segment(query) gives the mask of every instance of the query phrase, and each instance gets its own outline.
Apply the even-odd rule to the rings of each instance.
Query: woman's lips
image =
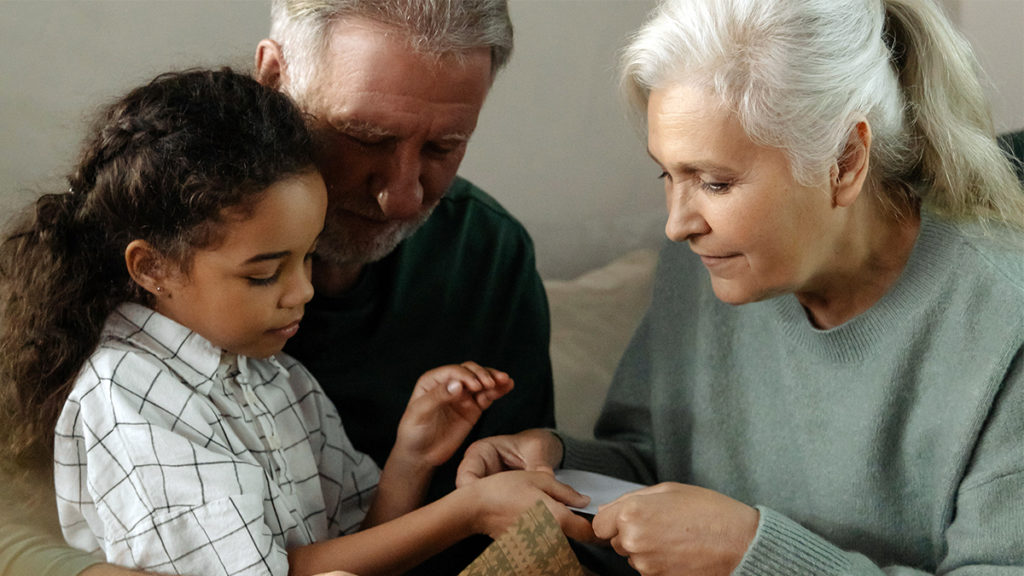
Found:
[[[709,268],[722,265],[739,256],[738,254],[730,254],[726,255],[700,255],[700,259],[705,266]]]

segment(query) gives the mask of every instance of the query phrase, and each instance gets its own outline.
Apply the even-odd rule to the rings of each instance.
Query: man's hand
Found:
[[[515,523],[520,514],[532,506],[538,500],[542,500],[558,522],[562,530],[568,537],[581,541],[595,541],[594,534],[589,521],[569,510],[567,506],[583,507],[589,503],[589,497],[581,494],[571,487],[556,480],[552,474],[544,472],[509,471],[491,476],[457,489],[448,496],[458,501],[465,511],[463,515],[472,525],[472,531],[497,538]]]
[[[550,473],[562,462],[563,450],[561,442],[552,432],[544,429],[531,429],[512,435],[495,436],[479,440],[470,445],[457,471],[456,486],[461,487],[488,476],[504,471],[512,470],[545,471]]]

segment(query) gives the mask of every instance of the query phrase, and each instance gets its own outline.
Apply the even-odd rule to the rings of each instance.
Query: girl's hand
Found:
[[[671,574],[690,574],[729,575],[740,562],[756,533],[759,519],[757,510],[717,492],[689,485],[674,483],[663,483],[627,494],[600,508],[593,520],[593,529],[596,537],[609,541],[618,554],[628,557],[630,565],[644,576],[657,576]]]
[[[459,365],[444,366],[428,371],[418,380],[399,425],[394,451],[409,461],[433,468],[439,466],[451,458],[482,414],[494,401],[508,393],[513,387],[513,380],[508,374],[491,368],[485,368],[473,362],[465,362]]]
[[[556,480],[551,472],[537,471],[508,471],[486,477],[459,488],[448,496],[455,498],[462,498],[468,507],[467,512],[475,533],[486,534],[493,538],[497,538],[513,525],[522,513],[533,506],[538,499],[544,502],[568,537],[584,542],[595,541],[595,537],[589,521],[569,510],[566,506],[584,507],[589,503],[589,498],[577,492],[571,487]]]

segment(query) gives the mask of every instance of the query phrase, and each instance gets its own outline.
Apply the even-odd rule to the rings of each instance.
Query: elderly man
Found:
[[[546,298],[534,264],[532,244],[523,227],[480,189],[455,176],[491,84],[512,50],[512,30],[504,0],[284,0],[275,2],[271,38],[261,42],[256,53],[256,78],[289,94],[309,113],[320,145],[318,164],[328,185],[328,217],[314,264],[315,298],[308,306],[302,329],[285,349],[303,362],[318,379],[338,409],[353,445],[383,464],[417,375],[436,365],[470,359],[507,371],[515,380],[515,390],[485,413],[470,440],[536,425],[553,425],[553,395],[548,351],[549,335]],[[430,500],[451,490],[461,451],[435,475]]]
[[[332,399],[355,446],[383,464],[394,439],[397,424],[418,375],[430,367],[469,359],[507,371],[515,380],[515,390],[487,411],[468,440],[554,424],[547,303],[535,266],[532,242],[523,227],[489,196],[456,174],[490,86],[512,51],[512,30],[505,0],[274,0],[270,38],[257,45],[255,75],[259,81],[287,92],[308,113],[319,142],[319,164],[329,191],[329,209],[313,270],[317,297],[309,304],[301,331],[286,350],[304,362]],[[55,576],[98,576],[128,573],[114,566],[90,562],[34,534],[17,532],[0,538],[0,565],[33,566],[32,574]],[[422,567],[423,574],[455,573],[482,548],[480,541],[466,543]],[[434,499],[452,489],[461,450],[447,467],[439,469],[427,498]]]

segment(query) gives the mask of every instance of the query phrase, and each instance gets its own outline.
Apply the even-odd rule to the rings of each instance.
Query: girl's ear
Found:
[[[830,178],[834,206],[848,207],[858,198],[864,187],[868,173],[870,152],[872,137],[870,126],[866,120],[861,120],[855,126],[840,157],[832,167]]]
[[[125,262],[127,270],[133,281],[148,292],[157,297],[167,296],[169,292],[165,285],[170,279],[168,275],[168,264],[165,257],[145,240],[137,239],[131,242],[125,250]]]

